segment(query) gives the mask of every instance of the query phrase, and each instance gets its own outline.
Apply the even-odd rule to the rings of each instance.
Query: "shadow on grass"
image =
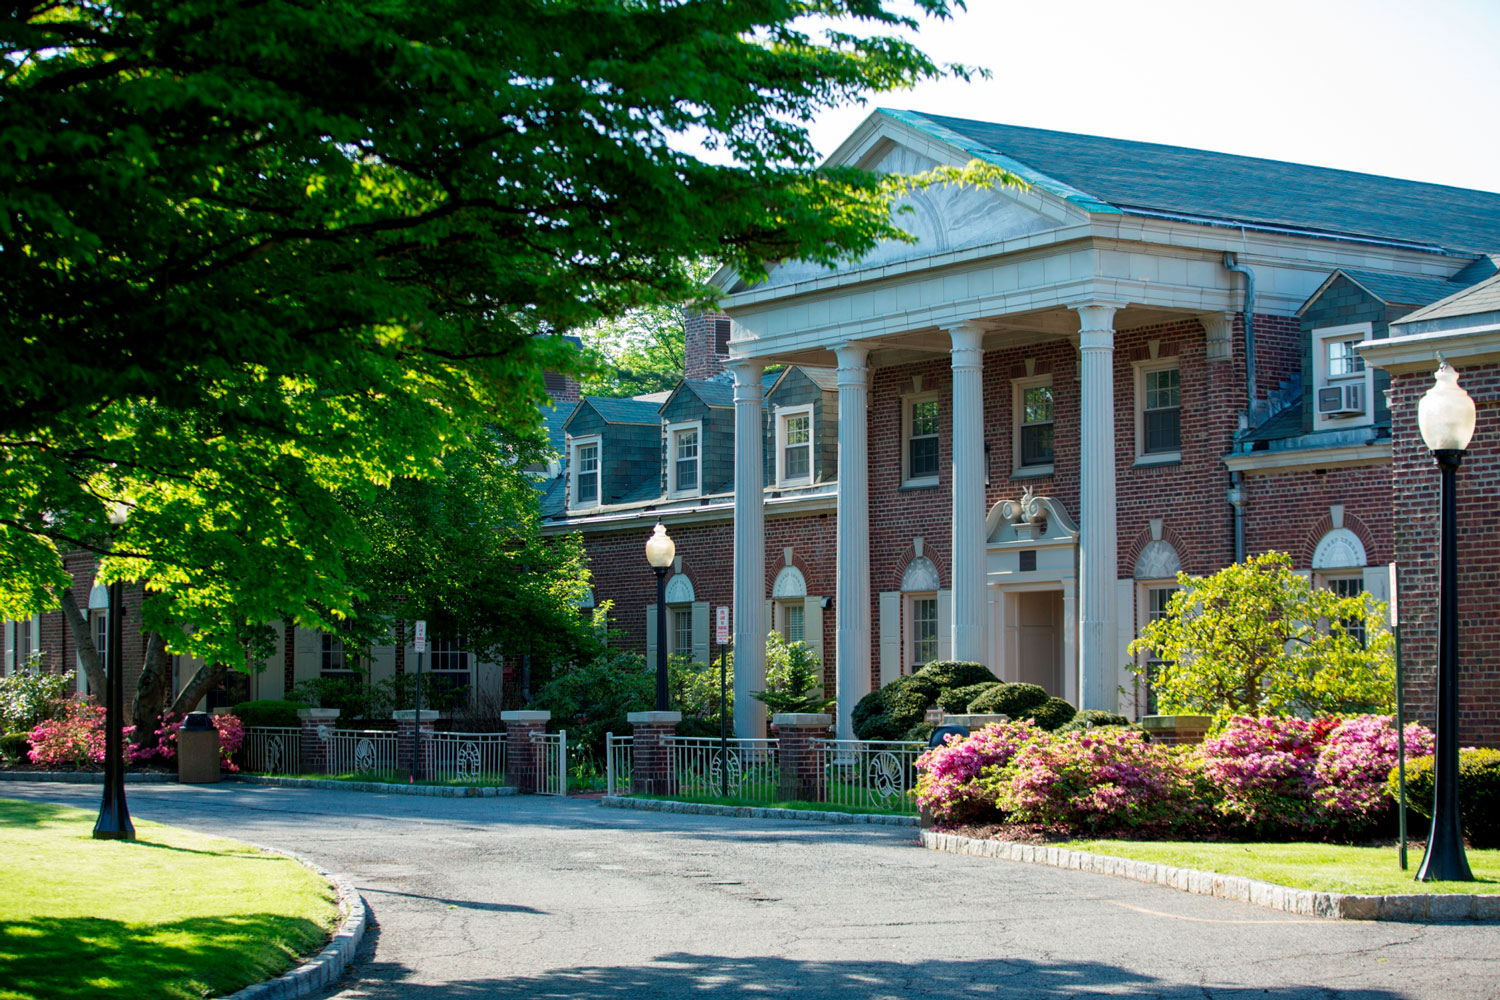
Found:
[[[845,961],[841,962],[801,961],[775,957],[734,958],[672,952],[645,966],[582,966],[517,977],[456,980],[433,986],[407,982],[411,971],[399,964],[374,962],[360,970],[358,995],[369,1000],[470,1000],[475,997],[520,1000],[536,997],[565,997],[571,1000],[622,1000],[626,998],[693,998],[743,995],[854,1000],[891,997],[958,997],[979,995],[991,1000],[1059,1000],[1094,995],[1129,998],[1201,999],[1210,994],[1217,1000],[1287,1000],[1328,997],[1330,991],[1310,985],[1271,987],[1214,987],[1210,992],[1197,982],[1174,983],[1103,963],[1042,961],[1018,959],[902,962]],[[1382,989],[1341,989],[1340,1000],[1398,1000],[1402,995]]]
[[[286,971],[302,956],[317,950],[327,938],[326,931],[310,920],[259,913],[222,918],[202,918],[155,924],[135,924],[96,918],[37,918],[0,923],[0,983],[20,997],[53,1000],[102,996],[188,998],[223,995]]]

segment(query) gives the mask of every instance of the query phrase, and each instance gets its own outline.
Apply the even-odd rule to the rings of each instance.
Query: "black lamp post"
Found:
[[[647,558],[657,577],[657,617],[656,711],[669,711],[668,700],[667,633],[665,595],[665,585],[666,573],[675,558],[675,545],[667,534],[664,526],[659,520],[645,546]]]
[[[107,634],[105,655],[106,691],[105,779],[100,810],[93,833],[95,839],[135,840],[135,832],[130,818],[125,795],[122,735],[123,717],[123,654],[122,650],[123,584],[117,581],[108,586]],[[124,507],[118,507],[111,513],[110,521],[117,528],[123,525],[125,518]]]
[[[1475,404],[1457,382],[1457,372],[1444,361],[1435,374],[1435,384],[1420,400],[1418,414],[1422,438],[1431,450],[1441,473],[1440,525],[1439,620],[1436,675],[1437,695],[1434,771],[1435,792],[1430,831],[1425,856],[1416,878],[1422,881],[1473,881],[1464,848],[1458,792],[1459,760],[1457,666],[1458,627],[1456,553],[1456,472],[1475,429]]]

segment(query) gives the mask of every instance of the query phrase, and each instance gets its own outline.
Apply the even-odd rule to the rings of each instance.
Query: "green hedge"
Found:
[[[964,661],[933,661],[912,674],[898,679],[862,698],[851,713],[856,738],[870,740],[896,740],[921,738],[914,729],[923,721],[927,709],[943,703],[956,703],[958,689],[998,684],[998,679],[982,664]]]
[[[258,727],[296,727],[300,725],[300,720],[297,714],[298,710],[308,708],[307,704],[298,701],[266,699],[242,702],[232,707],[232,713],[240,719],[243,725]]]
[[[1475,849],[1500,847],[1500,750],[1485,748],[1460,750],[1459,785],[1460,812],[1465,836]],[[1433,756],[1410,758],[1406,765],[1408,806],[1419,815],[1430,819],[1434,797]],[[1398,770],[1393,768],[1387,780],[1387,789],[1393,800],[1398,796]]]

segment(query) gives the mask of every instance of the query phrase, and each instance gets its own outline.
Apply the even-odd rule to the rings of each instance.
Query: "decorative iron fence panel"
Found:
[[[374,730],[329,730],[326,769],[328,774],[393,774],[397,769],[398,737],[395,732]]]
[[[537,794],[567,796],[567,735],[564,729],[555,734],[539,733],[532,736],[533,751],[537,754],[536,770],[537,776]]]
[[[301,769],[301,730],[297,727],[246,727],[242,753],[244,770],[254,773],[277,774],[297,774]]]
[[[679,737],[672,738],[670,743],[675,795],[716,797],[724,795],[748,803],[773,803],[779,799],[778,740],[735,738],[727,741],[727,752],[717,737]]]
[[[916,814],[918,808],[914,798],[908,793],[916,784],[916,760],[925,750],[925,744],[902,741],[825,740],[815,743],[824,780],[825,801],[831,804]]]
[[[427,769],[432,780],[474,783],[500,783],[504,781],[506,740],[503,733],[439,732],[424,736],[422,742]]]
[[[633,736],[616,736],[612,733],[606,733],[606,782],[607,794],[611,796],[630,794],[633,771]]]

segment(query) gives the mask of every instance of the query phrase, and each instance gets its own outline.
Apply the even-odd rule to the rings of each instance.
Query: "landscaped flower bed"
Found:
[[[990,725],[972,736],[929,751],[918,760],[917,797],[922,808],[945,828],[974,830],[1004,827],[1007,835],[1026,839],[1071,836],[1147,838],[1359,840],[1384,833],[1394,810],[1387,779],[1396,760],[1397,735],[1388,716],[1358,716],[1342,719],[1236,718],[1200,746],[1167,746],[1148,742],[1141,733],[1116,726],[1055,734],[1025,721]],[[1414,759],[1432,753],[1432,732],[1416,723],[1406,730],[1407,754]]]

